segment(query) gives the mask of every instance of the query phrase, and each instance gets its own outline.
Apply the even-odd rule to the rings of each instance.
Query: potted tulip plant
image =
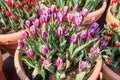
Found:
[[[28,0],[1,0],[0,3],[0,44],[2,47],[4,49],[10,53],[12,57],[14,55],[16,47],[17,47],[17,40],[23,38],[23,37],[20,30],[23,29],[25,29],[25,27],[24,23],[28,24],[29,23],[31,22],[29,21],[25,21],[25,19],[29,19],[28,20],[32,17],[29,17],[34,14],[33,18],[34,17],[38,15],[35,13],[37,13],[36,9],[37,10],[38,5],[36,5],[35,0],[30,0],[32,1]]]
[[[103,50],[103,55],[102,53],[104,60],[104,64],[102,68],[102,72],[105,78],[111,80],[119,80],[120,78],[120,72],[119,70],[120,66],[119,68],[120,64],[120,56],[119,58],[120,52],[120,37],[119,39],[120,35],[119,37],[120,30],[119,26],[115,26],[117,25],[113,26],[108,26],[104,28],[106,28],[104,32],[102,45],[100,46],[103,48],[102,52]]]
[[[43,22],[40,27],[39,25],[38,27],[39,23],[33,22],[33,26],[29,27],[28,30],[23,30],[23,36],[26,38],[22,39],[18,39],[18,47],[15,53],[14,61],[15,65],[16,71],[21,80],[30,80],[32,79],[37,80],[41,79],[46,80],[65,80],[63,79],[71,80],[75,80],[73,79],[80,80],[85,79],[92,80],[97,79],[98,76],[101,69],[102,64],[102,60],[100,56],[99,39],[100,41],[99,32],[100,34],[99,28],[99,24],[95,22],[89,22],[92,23],[87,26],[81,26],[84,21],[84,19],[87,15],[89,13],[83,10],[81,14],[80,13],[76,11],[73,16],[71,24],[64,22],[65,17],[67,17],[67,10],[57,12],[57,14],[54,10],[50,15],[49,9],[40,9],[40,15]]]
[[[120,25],[120,11],[119,13],[120,6],[119,8],[120,4],[120,1],[119,0],[112,0],[113,2],[111,3],[113,4],[109,6],[108,11],[107,9],[106,20],[107,24],[112,26],[113,25]]]
[[[42,6],[45,6],[45,4],[47,8],[50,8],[50,6],[54,8],[57,7],[57,8],[55,9],[60,10],[59,8],[63,8],[64,6],[68,8],[69,8],[69,12],[71,15],[72,11],[74,14],[74,10],[76,10],[80,12],[83,10],[81,9],[88,9],[89,11],[89,13],[86,18],[86,21],[88,21],[92,19],[93,20],[94,19],[96,21],[101,17],[105,10],[107,6],[107,0],[97,0],[99,1],[93,0],[66,0],[68,1],[62,0],[43,0],[38,3]],[[70,21],[69,17],[69,13],[68,16],[68,23]]]

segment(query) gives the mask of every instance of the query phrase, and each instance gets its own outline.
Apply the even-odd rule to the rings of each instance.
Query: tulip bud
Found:
[[[58,12],[57,15],[57,21],[58,23],[62,23],[64,18],[64,15],[60,12]]]
[[[93,48],[90,49],[90,53],[93,55],[96,55],[98,52],[98,48],[91,47]]]
[[[43,61],[43,66],[48,66],[50,64],[50,60],[48,59]]]
[[[77,4],[74,5],[74,10],[78,11],[77,10],[79,9],[79,5]]]
[[[97,18],[93,17],[90,19],[91,24],[92,23],[96,21],[94,20]]]
[[[74,23],[76,27],[81,25],[83,20],[83,17],[78,13],[77,12],[74,16]]]
[[[11,0],[8,0],[6,4],[10,7],[12,7],[12,4]]]
[[[48,46],[46,45],[42,45],[40,49],[41,53],[44,55],[46,55],[48,52]]]
[[[21,9],[21,5],[20,4],[16,4],[16,8],[19,9]]]
[[[44,10],[45,10],[45,8],[41,6],[39,9],[39,14],[42,15]]]
[[[43,22],[48,23],[50,19],[50,15],[49,12],[44,10],[41,16]]]
[[[62,10],[62,15],[65,16],[66,16],[66,15],[68,11],[68,6],[64,6],[64,8]]]
[[[74,17],[75,19],[74,14],[70,14],[69,17],[70,21],[74,21]]]
[[[31,58],[32,56],[33,58],[34,53],[32,49],[30,48],[28,49],[27,47],[26,51],[26,55]]]
[[[28,20],[25,21],[25,26],[28,27],[32,26],[31,25],[31,22]]]
[[[99,46],[102,48],[106,48],[108,44],[109,43],[105,41]]]
[[[35,27],[40,27],[40,20],[39,19],[35,19],[34,24]]]
[[[109,58],[105,58],[106,65],[107,64],[111,64],[112,62],[112,58],[108,57]]]
[[[82,39],[87,37],[87,28],[86,30],[82,30],[80,36],[81,40]]]
[[[30,29],[30,33],[33,37],[34,36],[37,34],[36,29],[31,27]]]
[[[83,9],[82,12],[82,16],[85,17],[88,15],[88,9]]]
[[[57,30],[57,36],[63,36],[64,34],[64,28],[60,27],[58,27]]]
[[[12,14],[12,12],[10,11],[6,11],[5,13],[7,17],[10,17]]]
[[[96,36],[95,39],[96,41],[100,40],[100,36]]]
[[[36,19],[36,15],[33,15],[32,18],[33,21],[37,20]]]
[[[18,41],[17,39],[18,46],[22,47],[20,48],[24,47],[24,43],[23,40],[19,39]]]
[[[88,62],[86,61],[82,61],[80,64],[80,68],[83,69],[87,68]]]
[[[41,37],[44,39],[46,39],[47,35],[47,33],[44,29],[41,33]]]
[[[78,38],[77,34],[72,34],[70,41],[73,43],[75,43],[76,42]]]
[[[24,38],[28,38],[29,36],[27,31],[25,29],[24,31],[23,29],[22,34],[24,37]]]
[[[93,29],[89,29],[88,34],[87,38],[88,36],[88,38],[92,38],[93,34],[94,36],[94,31],[96,30]]]
[[[61,66],[63,64],[63,60],[59,57],[58,57],[55,64],[57,67]]]
[[[92,29],[96,30],[99,26],[100,25],[96,22],[95,22],[91,25],[90,29]]]
[[[52,13],[56,13],[57,11],[57,6],[56,5],[52,5],[50,9],[50,10]]]

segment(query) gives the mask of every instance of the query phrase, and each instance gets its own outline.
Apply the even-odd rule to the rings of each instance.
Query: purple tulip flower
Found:
[[[108,44],[108,43],[109,42],[106,41],[102,42],[103,43],[99,46],[102,48],[106,48]]]
[[[89,29],[88,34],[87,38],[88,36],[88,38],[92,38],[93,34],[94,36],[94,31],[96,30],[93,29]]]
[[[64,19],[64,15],[60,12],[58,12],[57,15],[57,21],[58,23],[62,23]]]
[[[56,13],[57,11],[57,6],[56,5],[52,5],[50,9],[50,10],[52,13]]]
[[[42,15],[41,16],[43,22],[48,23],[50,19],[50,13],[49,12],[44,10]]]
[[[43,61],[43,66],[48,66],[50,64],[50,60],[48,59],[47,59]]]
[[[91,25],[90,29],[92,29],[96,30],[99,26],[100,25],[96,22],[95,22]]]
[[[96,36],[95,39],[96,41],[100,40],[100,36]]]

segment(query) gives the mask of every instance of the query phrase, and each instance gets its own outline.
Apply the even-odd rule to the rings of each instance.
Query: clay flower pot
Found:
[[[22,33],[21,32],[20,30],[19,32],[17,32],[9,34],[1,34],[0,37],[0,44],[1,48],[2,48],[8,52],[8,54],[9,52],[11,56],[14,56],[15,51],[17,47],[17,41],[18,39],[22,39],[23,37]]]
[[[114,72],[104,63],[102,67],[102,71],[103,75],[106,80],[120,80],[120,76],[118,75]]]
[[[14,59],[14,63],[16,71],[18,75],[21,80],[30,80],[25,73],[22,62],[21,57],[22,57],[22,53],[19,52],[20,47],[17,47],[17,49],[15,53]],[[102,67],[102,59],[100,59],[96,64],[93,71],[91,75],[87,80],[96,80],[98,77]]]
[[[108,11],[107,9],[106,19],[107,25],[110,25],[115,23],[116,25],[120,25],[120,20],[119,20],[113,16],[111,10],[112,6],[109,6]]]
[[[2,54],[0,49],[0,80],[6,80],[6,79],[2,70]]]
[[[94,17],[95,18],[95,22],[96,21],[101,17],[105,10],[107,6],[107,1],[109,0],[103,0],[102,6],[98,9],[92,12],[91,12],[86,16],[85,21],[87,21],[87,22],[91,20],[90,19]],[[72,13],[68,13],[67,19],[68,17],[68,22],[70,22],[69,15]],[[84,23],[86,24],[88,23]],[[81,12],[80,11],[80,13],[81,13]]]

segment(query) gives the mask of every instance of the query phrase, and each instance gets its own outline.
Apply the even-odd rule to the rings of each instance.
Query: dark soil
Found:
[[[116,68],[113,67],[109,67],[109,68],[120,76],[120,63],[117,67],[116,65]]]

